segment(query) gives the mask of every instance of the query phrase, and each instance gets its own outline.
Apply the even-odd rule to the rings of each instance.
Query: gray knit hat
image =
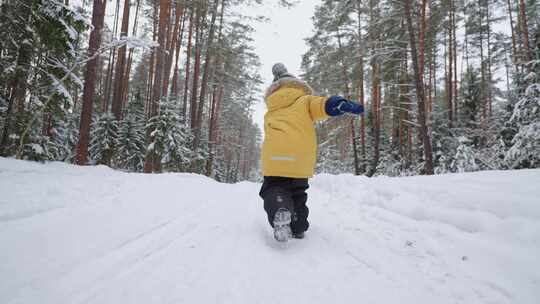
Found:
[[[276,81],[280,79],[280,78],[289,77],[294,77],[292,74],[288,73],[288,71],[284,64],[282,63],[275,63],[272,68],[272,72],[274,77],[273,81]]]

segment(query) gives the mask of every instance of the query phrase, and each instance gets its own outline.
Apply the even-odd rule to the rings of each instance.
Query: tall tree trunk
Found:
[[[419,71],[418,60],[416,46],[415,32],[413,26],[411,14],[411,0],[404,0],[405,10],[405,16],[407,21],[407,25],[409,33],[412,61],[415,78],[418,108],[418,122],[420,126],[419,129],[422,139],[424,151],[425,165],[425,174],[432,175],[433,173],[433,164],[431,140],[428,133],[428,129],[426,124],[425,109],[425,105],[424,84]]]
[[[222,63],[222,56],[217,48],[216,51],[216,58],[215,69],[220,71],[214,73],[219,74],[219,85],[213,89],[210,116],[209,132],[208,136],[209,140],[209,144],[208,148],[209,154],[209,158],[206,164],[206,172],[207,176],[212,176],[213,163],[214,159],[214,150],[217,145],[217,142],[219,111],[220,102],[223,97],[223,81],[224,69]],[[226,0],[222,0],[220,15],[220,24],[219,24],[217,44],[218,48],[222,45],[222,33]]]
[[[424,80],[425,62],[425,39],[427,28],[426,16],[427,4],[427,0],[422,0],[421,7],[421,18],[420,25],[421,23],[419,34],[419,65],[420,77]]]
[[[512,61],[517,70],[518,63],[518,59],[517,61],[518,55],[516,39],[516,36],[514,22],[512,14],[512,7],[510,1],[512,0],[507,0],[507,4],[508,14],[511,32],[512,44]]]
[[[487,116],[490,117],[492,116],[492,103],[493,98],[492,85],[491,54],[491,24],[490,20],[489,1],[486,0],[486,4],[485,8],[486,12],[486,20],[487,42]]]
[[[532,53],[529,42],[529,34],[527,18],[526,12],[526,8],[524,0],[519,0],[520,18],[520,27],[523,39],[523,44],[525,56],[526,61],[529,62],[532,60]],[[530,70],[532,65],[528,65],[528,69]]]
[[[409,83],[408,74],[407,55],[407,51],[404,51],[403,54],[400,82],[399,97],[400,117],[400,130],[399,134],[400,140],[400,155],[406,159],[406,168],[410,167],[412,160],[412,134],[409,120],[410,104],[410,100],[407,99],[408,92],[407,88]],[[404,106],[404,110],[400,109]]]
[[[151,114],[151,110],[153,102],[153,87],[155,75],[156,57],[156,50],[152,48],[151,54],[149,71],[149,75],[147,83],[146,104],[146,117],[150,118]],[[159,32],[159,2],[156,0],[153,3],[153,41],[157,41]]]
[[[97,52],[101,45],[102,35],[102,31],[104,24],[104,19],[107,0],[94,0],[93,5],[92,21],[93,29],[91,32],[89,40],[88,56],[92,59],[86,64],[84,88],[83,91],[83,101],[80,124],[79,137],[77,148],[76,163],[80,165],[86,165],[88,160],[88,149],[90,128],[95,90],[95,78],[98,59]]]
[[[6,114],[6,118],[3,131],[2,138],[0,145],[0,155],[4,155],[7,156],[7,150],[9,142],[9,135],[12,124],[14,113],[22,113],[24,110],[27,91],[27,84],[30,64],[33,54],[33,50],[25,46],[20,46],[17,51],[16,68],[14,75],[8,86],[8,108]],[[20,17],[30,22],[31,15],[30,12],[25,12],[27,15]],[[25,31],[24,39],[28,39],[32,37],[25,37],[29,34]]]
[[[118,57],[116,67],[115,76],[115,80],[113,96],[112,107],[112,112],[117,120],[122,120],[123,91],[124,92],[123,86],[125,82],[123,77],[128,77],[125,75],[126,61],[126,45],[122,45],[118,50]],[[124,3],[122,23],[120,34],[120,39],[127,37],[129,28],[130,8],[131,5],[130,0],[125,0]]]
[[[447,51],[448,67],[446,73],[447,81],[446,79],[447,84],[446,88],[447,92],[446,91],[448,110],[448,127],[452,129],[454,120],[453,113],[453,61],[453,37],[452,14],[452,0],[450,0],[450,6],[448,22],[447,26],[448,32],[447,45],[448,53]]]
[[[188,42],[186,56],[185,79],[184,91],[183,102],[183,108],[182,112],[184,120],[187,122],[187,109],[188,103],[187,105],[189,87],[190,71],[190,67],[192,47],[192,40],[193,34],[194,16],[195,8],[192,6],[190,14],[189,27]]]
[[[372,47],[371,67],[372,71],[372,88],[371,92],[372,98],[371,108],[372,116],[372,126],[373,148],[373,156],[371,166],[366,176],[372,177],[376,172],[379,160],[380,153],[379,148],[380,135],[379,112],[380,88],[379,69],[379,64],[377,63],[377,59],[375,55],[379,42],[379,34],[374,31],[370,32],[370,44]],[[369,0],[370,24],[372,25],[376,23],[375,10],[375,0]]]
[[[186,9],[183,10],[182,22],[180,32],[180,36],[178,42],[176,46],[175,55],[175,64],[173,72],[172,84],[171,89],[171,94],[172,96],[176,96],[178,99],[178,85],[179,69],[178,65],[180,56],[181,48],[183,40],[183,35],[185,27],[186,21]]]
[[[169,22],[171,0],[160,0],[159,25],[158,43],[159,47],[155,50],[156,58],[156,64],[154,81],[153,86],[153,94],[152,103],[150,107],[150,118],[158,115],[159,105],[161,97],[161,88],[163,76],[163,72],[164,58],[166,50],[166,36],[167,26]],[[144,167],[144,173],[152,173],[159,162],[156,158],[154,151],[150,151],[146,156]],[[152,142],[152,136],[148,134],[151,140]]]
[[[195,128],[193,149],[197,150],[200,143],[201,130],[202,124],[202,119],[203,107],[205,102],[207,90],[210,71],[210,66],[214,50],[213,42],[215,33],[215,26],[218,9],[219,0],[214,0],[214,4],[212,10],[212,14],[209,32],[208,34],[206,55],[201,84],[201,88],[198,107]]]
[[[102,105],[101,109],[104,114],[109,111],[111,104],[111,93],[115,90],[113,80],[114,72],[116,64],[116,47],[112,47],[110,50],[107,72],[105,81],[105,85],[104,96],[102,101]],[[116,0],[116,7],[113,22],[114,26],[113,27],[113,37],[116,38],[117,36],[119,19],[120,1],[122,0]]]
[[[453,80],[453,100],[454,98],[453,105],[453,115],[454,121],[457,121],[458,111],[458,91],[457,62],[457,53],[458,55],[457,46],[457,41],[456,34],[457,30],[456,19],[456,13],[455,0],[452,0],[452,29],[453,35],[452,39],[453,55],[453,63],[454,61],[453,68],[454,68],[453,73],[454,73]]]
[[[365,107],[364,84],[364,42],[362,36],[361,16],[362,14],[360,3],[360,0],[357,3],[358,27],[358,38],[359,44],[358,48],[359,64],[358,87],[358,99],[360,104]],[[365,116],[361,114],[360,119],[360,126],[361,154],[361,158],[360,173],[366,173],[366,158],[365,135]]]
[[[129,88],[129,81],[132,67],[133,57],[134,48],[132,46],[129,51],[127,64],[123,79],[124,79],[123,90],[121,100],[122,98],[122,108],[125,108],[126,103],[127,104]],[[137,33],[138,24],[140,7],[140,1],[142,0],[137,0],[137,4],[136,8],[133,28],[132,32],[132,36],[135,37]]]
[[[179,33],[180,25],[184,10],[184,8],[178,4],[175,11],[175,20],[173,29],[172,36],[169,40],[170,40],[168,47],[168,51],[166,56],[166,60],[164,72],[164,76],[162,90],[162,95],[167,95],[169,86],[169,82],[170,74],[172,66],[172,61],[175,49],[180,49],[176,47],[181,44],[181,40],[179,40]]]
[[[484,36],[483,19],[482,0],[478,0],[478,6],[480,25],[479,23],[480,31],[480,37],[479,41],[480,45],[480,52],[481,74],[481,100],[483,101],[482,114],[482,119],[483,123],[487,122],[487,112],[488,100],[486,92],[486,82],[485,67],[484,48],[483,43],[484,45],[483,36]]]
[[[200,73],[201,59],[202,38],[203,34],[202,31],[202,27],[203,9],[198,4],[196,11],[196,18],[195,25],[196,29],[195,46],[195,56],[193,76],[191,96],[190,105],[190,123],[191,129],[194,133],[196,127],[197,113],[197,106],[198,90]]]
[[[217,146],[217,142],[219,130],[219,123],[218,125],[221,102],[223,98],[224,88],[222,84],[220,84],[217,90],[217,96],[215,89],[213,100],[215,100],[213,103],[211,119],[211,124],[209,130],[209,139],[210,143],[209,150],[209,159],[207,163],[207,176],[211,176],[212,172],[214,156],[213,150]]]

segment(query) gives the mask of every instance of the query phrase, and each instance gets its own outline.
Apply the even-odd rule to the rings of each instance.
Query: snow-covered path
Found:
[[[234,185],[221,184],[201,176],[185,174],[142,175],[121,173],[102,167],[78,167],[57,163],[44,165],[0,158],[0,303],[311,303],[540,303],[540,170],[493,172],[426,177],[369,179],[347,175],[336,176],[322,175],[312,180],[309,195],[311,229],[303,240],[293,240],[284,246],[274,242],[258,195],[259,184],[245,182]]]

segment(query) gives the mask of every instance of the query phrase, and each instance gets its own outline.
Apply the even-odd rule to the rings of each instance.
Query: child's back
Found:
[[[330,98],[310,95],[314,92],[306,83],[288,73],[283,64],[277,64],[273,66],[274,81],[267,91],[265,97],[268,110],[265,116],[264,130],[265,134],[261,156],[264,181],[259,194],[264,200],[264,208],[268,215],[269,224],[274,228],[274,236],[279,241],[287,241],[291,235],[301,239],[309,226],[307,219],[309,211],[306,205],[307,200],[308,178],[313,177],[316,160],[317,145],[314,122],[319,120],[349,112],[358,114],[363,112],[363,107],[338,96],[334,96]]]

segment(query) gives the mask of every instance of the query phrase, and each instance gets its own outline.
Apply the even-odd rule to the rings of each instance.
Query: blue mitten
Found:
[[[363,106],[355,102],[350,101],[340,96],[331,96],[327,101],[325,106],[325,110],[328,115],[333,116],[338,116],[343,114],[347,112],[355,114],[360,114],[364,112]]]

